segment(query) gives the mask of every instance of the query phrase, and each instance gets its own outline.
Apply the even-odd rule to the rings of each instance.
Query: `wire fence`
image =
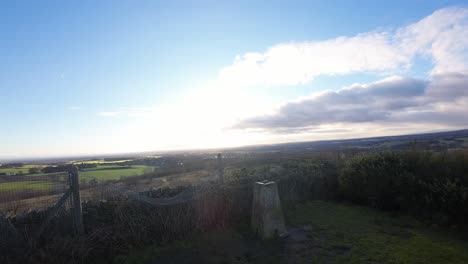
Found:
[[[218,161],[209,167],[202,168],[196,171],[191,171],[183,173],[170,174],[162,177],[159,175],[150,175],[150,177],[133,177],[123,178],[119,180],[96,182],[80,182],[80,192],[82,201],[102,201],[118,197],[124,196],[148,202],[147,195],[149,191],[155,192],[157,190],[166,187],[175,187],[183,185],[201,185],[207,182],[216,182],[220,183],[224,182],[223,176],[224,170],[229,171],[259,163],[258,159],[248,156],[239,158],[225,157],[218,156]],[[70,186],[69,176],[67,172],[17,175],[0,175],[0,215],[8,216],[17,215],[33,211],[40,211],[52,207],[61,197]],[[261,158],[272,164],[278,164],[282,161],[297,159],[294,155],[270,154],[265,158]],[[168,202],[160,201],[161,205]],[[233,179],[227,179],[228,182]]]
[[[64,172],[58,172],[60,173],[21,175],[0,175],[0,213],[6,215],[16,215],[34,210],[42,210],[47,208],[56,203],[62,194],[66,191],[69,186],[68,173]]]
[[[81,202],[115,200],[123,197],[153,206],[164,206],[185,203],[198,197],[203,193],[203,186],[207,186],[207,183],[228,184],[233,181],[244,182],[242,178],[224,178],[224,171],[231,172],[238,169],[258,163],[258,160],[250,157],[238,158],[228,158],[218,155],[217,161],[208,166],[195,171],[190,171],[162,176],[154,174],[122,178],[118,180],[97,182],[93,183],[82,181],[79,190]],[[53,208],[71,186],[68,172],[56,172],[52,173],[17,175],[0,175],[0,216],[7,217],[16,216],[36,211],[38,212]],[[289,157],[281,155],[272,160],[270,157],[263,160],[271,164],[287,160],[294,160],[295,157]],[[72,207],[71,198],[60,204],[66,211]],[[175,189],[181,186],[188,187],[168,194],[164,189],[168,187]],[[251,174],[243,176],[249,178]]]
[[[57,172],[59,173],[16,175],[0,175],[0,216],[8,217],[15,216],[34,211],[43,211],[55,205],[60,199],[70,186],[70,181],[68,172]],[[161,177],[155,174],[127,177],[116,180],[96,182],[91,184],[82,180],[80,183],[80,193],[82,202],[91,201],[104,201],[124,196],[128,198],[137,199],[148,202],[148,199],[143,198],[148,192],[155,193],[165,187],[189,186],[215,180],[217,172],[213,170],[202,170],[204,169],[192,172],[178,173]],[[185,193],[185,197],[192,196]],[[167,203],[161,200],[161,204]],[[71,207],[65,203],[65,207]]]

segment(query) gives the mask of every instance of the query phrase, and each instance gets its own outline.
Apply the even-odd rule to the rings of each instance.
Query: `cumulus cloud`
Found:
[[[336,91],[330,90],[316,94],[308,98],[284,104],[273,114],[255,117],[244,120],[237,124],[235,128],[247,128],[262,129],[281,133],[285,130],[311,128],[326,124],[349,123],[367,123],[371,122],[384,123],[399,123],[406,122],[433,123],[451,125],[468,125],[468,75],[456,74],[440,74],[434,76],[431,81],[395,76],[367,84],[356,84]]]
[[[340,37],[335,39],[324,41],[281,44],[270,48],[264,53],[247,53],[236,58],[233,64],[223,69],[220,74],[220,78],[229,82],[239,83],[243,85],[263,84],[270,85],[293,85],[305,83],[311,80],[316,76],[327,74],[345,74],[368,71],[385,72],[408,66],[410,62],[409,58],[401,54],[397,46],[393,45],[388,33],[367,33],[351,37]]]
[[[349,37],[340,37],[323,41],[294,42],[276,45],[263,52],[249,52],[236,57],[233,64],[221,70],[219,78],[227,83],[245,86],[260,84],[272,86],[277,85],[295,85],[310,82],[315,76],[324,75],[349,74],[358,72],[393,73],[393,74],[404,71],[410,67],[416,56],[423,56],[431,59],[434,64],[433,75],[448,72],[468,72],[468,66],[468,9],[452,7],[440,10],[417,22],[388,32],[368,32]]]
[[[433,79],[429,86],[428,85],[427,94],[428,98],[435,102],[440,100],[445,101],[455,100],[458,98],[463,98],[468,96],[468,91],[467,87],[468,83],[468,79],[466,74],[458,73],[447,73],[445,74],[440,74],[434,75]]]
[[[468,8],[451,7],[439,10],[419,21],[391,31],[363,33],[352,37],[341,37],[329,40],[282,44],[274,46],[261,53],[248,53],[237,57],[233,64],[221,71],[220,78],[230,80],[240,79],[243,85],[265,84],[270,85],[295,85],[305,83],[320,75],[332,75],[368,72],[391,76],[376,82],[364,84],[355,84],[341,89],[324,91],[299,100],[288,102],[280,106],[274,113],[245,119],[233,127],[242,129],[263,130],[280,134],[290,133],[314,132],[327,125],[346,125],[351,126],[369,124],[391,127],[403,124],[407,125],[468,126]],[[424,57],[432,61],[432,67],[425,80],[398,76],[413,65],[414,59],[419,56]]]
[[[432,73],[435,74],[449,72],[462,72],[466,73],[468,69],[468,33],[468,8],[461,8],[452,7],[439,10],[435,12],[431,15],[415,23],[399,29],[395,35],[395,39],[401,50],[407,56],[420,55],[427,56],[433,60],[434,66]]]
[[[413,98],[422,95],[427,85],[424,81],[393,76],[380,81],[365,85],[357,84],[335,91],[331,90],[319,93],[308,98],[297,101],[284,104],[275,114],[252,118],[243,121],[239,127],[267,127],[271,128],[296,127],[315,125],[326,123],[353,122],[367,122],[386,119],[389,117],[389,112],[396,108],[402,108],[409,107],[415,104]]]

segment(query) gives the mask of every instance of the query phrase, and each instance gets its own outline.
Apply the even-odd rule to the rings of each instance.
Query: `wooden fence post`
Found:
[[[74,225],[76,234],[80,235],[84,233],[84,229],[82,213],[80,193],[79,182],[79,175],[78,168],[75,166],[71,168],[69,173],[71,186],[73,207],[71,208]]]
[[[219,182],[220,184],[224,184],[224,168],[222,159],[222,155],[220,153],[217,155],[218,167],[218,176]]]

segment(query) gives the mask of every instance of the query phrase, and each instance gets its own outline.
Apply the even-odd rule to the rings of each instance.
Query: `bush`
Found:
[[[400,209],[408,199],[407,195],[411,187],[410,180],[412,178],[404,161],[401,157],[393,153],[383,153],[381,154],[359,156],[348,161],[343,168],[339,181],[340,190],[344,198],[357,203],[365,204],[382,209]]]
[[[356,157],[348,161],[342,169],[339,178],[339,191],[343,198],[350,201],[386,210],[403,210],[442,225],[455,224],[463,225],[468,219],[468,157],[467,152],[452,152],[440,153],[418,152],[403,152],[401,153],[389,153],[367,154]]]

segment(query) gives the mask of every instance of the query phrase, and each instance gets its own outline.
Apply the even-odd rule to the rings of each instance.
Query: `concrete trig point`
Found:
[[[253,201],[251,225],[254,232],[264,239],[271,238],[277,236],[283,236],[287,234],[284,222],[284,218],[279,198],[277,184],[271,181],[265,181],[261,182],[256,182],[254,185]]]

